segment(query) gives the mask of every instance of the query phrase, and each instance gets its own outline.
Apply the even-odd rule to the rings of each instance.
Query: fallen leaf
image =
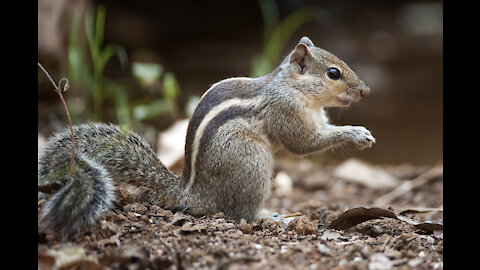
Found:
[[[170,223],[170,224],[178,226],[182,226],[188,219],[188,216],[180,212],[178,212],[174,214],[172,219]]]
[[[443,231],[443,224],[436,223],[432,223],[426,222],[425,223],[421,223],[413,226],[415,226],[415,227],[429,233],[433,233],[435,231]]]
[[[396,215],[392,211],[380,208],[376,208],[376,207],[368,209],[364,207],[359,207],[357,208],[353,208],[346,211],[337,218],[332,221],[329,227],[334,229],[343,230],[350,228],[365,221],[386,217],[397,219]]]
[[[443,208],[425,208],[419,207],[417,208],[409,208],[397,211],[396,210],[397,214],[402,215],[414,213],[420,213],[437,212],[443,212]]]
[[[340,230],[345,230],[363,222],[373,219],[377,219],[385,217],[396,219],[407,223],[414,226],[419,229],[424,231],[430,233],[434,231],[439,231],[444,229],[442,224],[426,222],[420,222],[410,218],[402,215],[398,216],[393,212],[389,210],[375,207],[371,208],[360,207],[356,208],[353,208],[346,211],[330,223],[329,228]]]

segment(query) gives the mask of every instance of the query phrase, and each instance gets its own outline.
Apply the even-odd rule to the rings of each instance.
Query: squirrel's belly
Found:
[[[209,142],[201,145],[196,164],[196,176],[191,191],[204,200],[203,204],[208,207],[211,212],[223,211],[227,215],[250,220],[261,206],[265,198],[270,193],[270,183],[273,167],[273,157],[266,137],[257,131],[255,120],[246,118],[238,118],[228,121],[219,127]]]

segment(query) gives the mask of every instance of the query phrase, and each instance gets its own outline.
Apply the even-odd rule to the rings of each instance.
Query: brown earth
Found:
[[[308,160],[294,160],[282,159],[277,163],[272,195],[267,201],[261,214],[273,216],[249,224],[244,221],[230,220],[220,213],[213,216],[197,218],[179,212],[175,213],[150,204],[134,202],[116,207],[103,216],[95,227],[76,239],[61,241],[51,234],[39,234],[38,245],[38,257],[39,269],[443,269],[443,166],[383,165],[373,165],[353,160],[349,167],[339,164],[327,164],[316,166]],[[369,183],[364,180],[384,178],[394,179],[390,186]],[[369,176],[362,179],[361,173],[366,171]],[[44,200],[39,200],[39,211]]]

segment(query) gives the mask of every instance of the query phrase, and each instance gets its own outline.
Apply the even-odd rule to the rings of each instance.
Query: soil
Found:
[[[364,165],[373,170],[380,170],[398,181],[394,186],[378,188],[367,183],[338,177],[339,164],[314,165],[307,159],[296,160],[282,159],[276,165],[276,178],[271,195],[265,204],[261,214],[272,218],[262,218],[252,223],[230,220],[221,213],[211,216],[198,218],[179,212],[175,213],[147,203],[131,202],[116,207],[102,216],[97,225],[75,239],[60,240],[53,234],[39,234],[38,245],[38,257],[39,269],[338,269],[443,269],[443,168],[441,164],[437,166],[389,165]],[[408,190],[389,198],[384,206],[374,204],[380,197],[402,189],[407,182],[412,184]],[[39,200],[39,212],[45,200]]]

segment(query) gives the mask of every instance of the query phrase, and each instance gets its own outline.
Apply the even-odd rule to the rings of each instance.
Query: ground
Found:
[[[372,165],[352,158],[342,163],[334,162],[316,165],[308,160],[295,160],[285,159],[277,162],[272,193],[261,213],[272,218],[263,218],[252,223],[227,219],[222,213],[207,217],[197,218],[179,212],[175,213],[147,203],[130,202],[116,207],[103,216],[95,227],[75,239],[59,240],[52,234],[39,234],[38,245],[38,255],[39,269],[443,269],[443,165],[439,164],[435,166],[391,165]],[[40,210],[44,200],[38,200]]]

